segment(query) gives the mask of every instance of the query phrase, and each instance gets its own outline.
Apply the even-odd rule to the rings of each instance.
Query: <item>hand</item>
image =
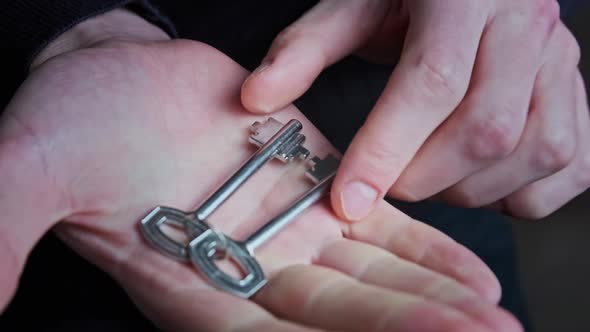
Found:
[[[403,40],[401,57],[382,95],[347,151],[332,190],[332,205],[341,218],[359,220],[387,193],[398,199],[412,201],[435,197],[466,207],[492,207],[521,218],[542,218],[590,187],[590,121],[584,86],[577,66],[581,52],[576,40],[559,19],[559,4],[554,0],[506,0],[484,1],[462,0],[445,1],[429,0],[406,1],[394,0],[324,0],[276,38],[261,67],[248,78],[242,87],[242,101],[246,108],[255,112],[267,112],[279,109],[301,95],[325,67],[354,52],[376,62],[395,62]]]
[[[157,205],[166,205],[188,210],[193,208],[253,151],[244,143],[247,125],[261,118],[245,113],[239,102],[239,88],[247,72],[217,51],[199,43],[187,41],[141,41],[115,37],[40,62],[12,100],[0,120],[0,180],[3,184],[0,205],[3,217],[0,223],[0,307],[10,298],[29,251],[43,234],[52,227],[69,246],[118,280],[142,311],[160,327],[172,331],[305,331],[314,328],[353,331],[393,330],[404,331],[520,331],[517,321],[494,305],[500,296],[497,281],[478,257],[434,229],[410,219],[382,201],[363,224],[342,223],[322,204],[315,205],[257,254],[270,281],[251,302],[212,289],[193,268],[164,257],[144,242],[138,229],[138,221]],[[260,171],[209,220],[213,225],[239,239],[287,203],[310,185],[301,179],[301,170],[273,163]],[[334,149],[293,106],[276,115],[282,121],[295,117],[303,122],[310,150],[321,155]]]

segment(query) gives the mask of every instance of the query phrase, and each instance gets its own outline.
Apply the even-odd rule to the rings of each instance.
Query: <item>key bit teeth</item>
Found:
[[[251,133],[252,136],[255,136],[259,134],[258,132],[262,122],[256,121],[254,123],[250,125],[249,129]]]
[[[248,140],[259,147],[263,145],[271,139],[284,125],[284,124],[277,120],[271,117],[262,122],[258,121],[254,122],[250,127],[251,134]]]
[[[290,140],[285,146],[281,148],[280,153],[280,159],[286,162],[291,162],[295,159],[306,159],[310,154],[309,150],[308,150],[302,145],[305,141],[305,136],[301,134],[298,134]]]
[[[309,169],[306,173],[307,177],[311,179],[315,184],[319,183],[329,177],[334,176],[339,165],[339,159],[332,154],[328,154],[323,159],[319,157],[315,156],[310,160],[308,162]]]
[[[311,152],[302,145],[305,141],[305,135],[298,133],[286,142],[277,152],[275,157],[285,163],[289,163],[297,159],[306,160],[309,156]],[[271,117],[262,122],[256,121],[250,127],[251,134],[249,140],[251,143],[259,147],[263,145],[271,139],[284,125],[283,123]]]
[[[299,146],[295,154],[298,158],[304,160],[308,158],[310,154],[310,151],[304,147],[303,146]]]

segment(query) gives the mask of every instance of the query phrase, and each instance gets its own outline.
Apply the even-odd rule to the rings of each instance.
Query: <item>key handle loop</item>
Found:
[[[210,229],[191,241],[189,245],[189,256],[192,263],[210,283],[219,289],[242,298],[249,298],[267,283],[263,270],[257,261],[246,248],[245,246],[227,237],[221,239],[219,234]],[[243,278],[239,279],[232,276],[220,269],[215,262],[221,256],[234,261],[239,267],[244,276]],[[218,250],[224,250],[223,255],[219,255]]]
[[[204,222],[196,220],[193,214],[189,214],[180,210],[168,207],[158,206],[149,213],[146,217],[141,220],[141,230],[144,236],[152,246],[168,256],[179,261],[188,262],[189,258],[189,254],[187,249],[187,245],[172,238],[162,231],[162,226],[167,225],[180,230],[184,231],[188,239],[192,239],[201,233],[206,231],[211,228]]]

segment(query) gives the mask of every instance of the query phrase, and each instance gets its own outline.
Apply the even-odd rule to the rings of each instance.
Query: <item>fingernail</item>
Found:
[[[271,63],[271,61],[265,60],[252,72],[251,77],[256,76],[263,72],[270,67]]]
[[[247,101],[245,105],[249,110],[259,112],[265,113],[269,113],[273,111],[273,109],[265,104],[265,96],[260,96],[260,93],[250,93],[254,90],[249,90]],[[270,66],[272,62],[269,60],[263,60],[259,66],[248,76],[242,84],[242,93],[244,93],[245,87],[249,87],[249,82],[254,79],[263,72],[267,70]]]
[[[344,213],[346,218],[353,221],[357,221],[365,217],[371,210],[378,196],[378,191],[373,187],[365,183],[358,181],[352,182],[345,185],[341,193],[341,201]]]
[[[258,75],[270,67],[271,63],[270,61],[266,60],[265,60],[251,73],[250,73],[244,82],[245,85],[249,80],[250,80]]]

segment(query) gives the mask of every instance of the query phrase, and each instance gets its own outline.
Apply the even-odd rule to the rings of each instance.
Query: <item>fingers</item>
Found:
[[[455,204],[470,207],[478,207],[488,205],[505,197],[530,183],[553,174],[564,168],[571,163],[576,153],[577,136],[576,83],[577,66],[580,58],[579,48],[574,38],[564,25],[560,24],[548,46],[552,50],[537,76],[526,126],[522,138],[513,152],[503,160],[468,177],[443,193],[445,200]]]
[[[292,332],[321,331],[319,330],[301,326],[288,322],[277,319],[273,318],[269,318],[259,321],[255,321],[245,326],[239,326],[230,331],[243,332],[248,332],[271,331],[281,331]]]
[[[44,159],[43,151],[35,137],[27,128],[12,115],[12,111],[9,105],[0,121],[0,183],[2,183],[0,194],[0,211],[2,215],[0,222],[0,310],[1,313],[12,297],[17,287],[18,281],[28,255],[36,243],[48,229],[66,214],[65,204],[61,199],[60,192]]]
[[[587,190],[590,186],[590,117],[587,98],[581,74],[576,75],[576,86],[577,96],[576,100],[577,116],[577,141],[576,156],[572,162],[565,168],[553,175],[530,184],[507,197],[502,202],[504,211],[517,217],[528,219],[539,219],[547,216],[561,207],[575,197]]]
[[[282,331],[305,332],[313,329],[278,319],[252,301],[241,299],[227,293],[215,289],[204,281],[192,266],[178,262],[160,254],[147,244],[133,226],[120,221],[117,229],[106,230],[99,235],[86,232],[83,226],[65,223],[56,227],[57,233],[63,241],[77,252],[107,272],[121,284],[145,316],[155,323],[163,331],[221,331],[225,332],[244,331]]]
[[[256,301],[280,317],[325,329],[344,331],[490,331],[484,326],[463,313],[452,308],[411,294],[382,288],[362,283],[335,271],[317,266],[292,266],[283,270],[269,280],[269,284],[255,297]]]
[[[193,289],[187,288],[174,292],[167,291],[163,293],[151,294],[147,296],[138,293],[151,293],[155,290],[136,286],[127,287],[131,296],[137,299],[141,298],[146,303],[152,303],[152,308],[145,312],[146,316],[155,321],[158,327],[166,331],[190,332],[195,331],[247,332],[268,331],[309,332],[317,330],[308,327],[276,318],[264,309],[251,301],[241,299],[214,289]]]
[[[383,203],[377,208],[361,223],[348,224],[344,232],[347,238],[366,243],[382,248],[401,258],[437,272],[456,280],[472,289],[490,302],[497,303],[501,295],[500,285],[493,273],[475,254],[439,231],[427,225],[412,219],[402,213],[389,204]]]
[[[457,183],[466,177],[505,158],[514,151],[522,135],[527,118],[535,78],[543,60],[543,53],[547,40],[548,30],[559,18],[559,11],[555,9],[540,19],[535,12],[528,10],[523,14],[513,8],[504,12],[498,13],[487,26],[482,38],[469,91],[455,112],[430,138],[407,168],[393,188],[392,193],[395,197],[419,200],[429,197]]]
[[[445,2],[435,1],[414,1],[408,3],[410,22],[402,57],[382,95],[363,127],[359,130],[344,157],[332,189],[332,203],[339,216],[347,220],[359,220],[368,214],[377,200],[385,194],[424,142],[461,101],[468,86],[481,32],[486,22],[486,7],[471,1],[454,0]]]
[[[372,0],[368,1],[348,0],[323,0],[302,17],[278,35],[261,65],[244,83],[242,90],[242,102],[246,109],[256,112],[268,112],[277,110],[289,104],[304,93],[323,69],[351,53],[365,42],[373,32],[377,29],[388,12],[392,2],[388,0]]]
[[[375,285],[387,289],[416,295],[451,307],[469,316],[494,331],[515,331],[520,330],[519,324],[508,314],[491,303],[484,300],[470,289],[452,279],[405,260],[401,259],[382,249],[361,242],[342,240],[331,244],[324,249],[316,261],[317,264],[337,270],[349,275],[363,283]]]

